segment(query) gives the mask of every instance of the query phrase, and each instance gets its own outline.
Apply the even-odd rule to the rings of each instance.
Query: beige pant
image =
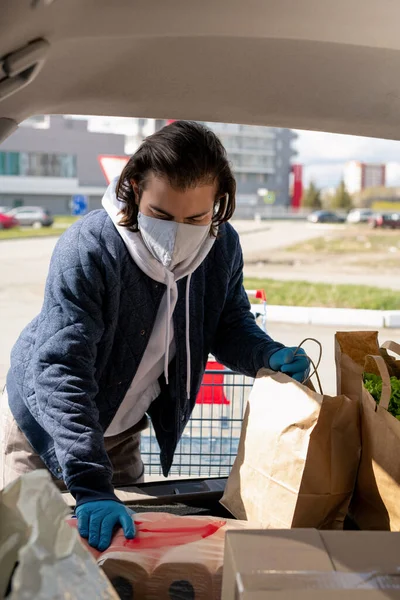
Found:
[[[34,470],[47,468],[19,428],[9,408],[6,389],[0,397],[0,490],[23,474]],[[144,467],[140,452],[140,432],[148,426],[148,420],[145,415],[138,424],[122,433],[115,436],[105,437],[105,447],[113,467],[113,483],[115,487],[144,482]],[[64,481],[53,478],[60,490],[67,490]]]

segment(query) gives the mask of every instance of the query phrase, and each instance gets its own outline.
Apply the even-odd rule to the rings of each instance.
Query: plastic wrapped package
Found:
[[[22,476],[0,492],[0,597],[9,600],[58,600],[63,597],[72,600],[87,600],[92,597],[101,600],[118,600],[118,596],[92,556],[81,543],[76,531],[72,530],[65,521],[68,510],[59,491],[52,482],[47,471],[40,470]]]
[[[101,553],[87,546],[97,560],[123,600],[218,600],[221,595],[222,572],[224,553],[225,533],[230,529],[251,529],[250,523],[242,521],[228,520],[207,517],[177,516],[166,513],[153,512],[134,514],[136,537],[132,540],[126,540],[121,529],[117,531],[109,548]],[[77,527],[77,519],[69,519],[70,526]]]

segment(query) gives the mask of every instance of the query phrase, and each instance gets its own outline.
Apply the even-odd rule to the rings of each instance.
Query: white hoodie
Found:
[[[114,179],[108,187],[102,201],[102,205],[109,215],[122,238],[131,256],[139,268],[152,279],[167,286],[166,291],[161,301],[151,336],[134,378],[113,420],[105,432],[105,436],[114,436],[137,424],[148,409],[152,401],[158,397],[160,390],[158,379],[163,372],[168,384],[168,365],[175,355],[175,347],[173,321],[173,314],[178,297],[177,281],[188,276],[186,287],[186,321],[187,393],[189,398],[191,379],[189,304],[189,295],[191,275],[205,259],[215,242],[215,236],[208,236],[199,251],[177,265],[173,272],[165,268],[149,251],[143,241],[140,232],[132,232],[118,224],[121,219],[120,211],[125,205],[116,198],[115,190],[118,179]]]

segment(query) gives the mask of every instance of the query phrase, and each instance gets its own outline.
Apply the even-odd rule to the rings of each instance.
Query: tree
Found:
[[[301,206],[304,208],[311,208],[315,210],[320,209],[322,205],[320,196],[320,192],[313,182],[310,182],[309,186],[305,190],[302,197],[301,202]]]
[[[350,195],[347,191],[345,186],[344,181],[341,181],[334,194],[331,201],[331,207],[334,209],[339,209],[350,210],[352,207],[352,199]]]

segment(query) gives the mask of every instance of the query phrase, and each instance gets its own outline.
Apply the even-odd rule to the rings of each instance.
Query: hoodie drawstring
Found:
[[[169,362],[169,353],[171,340],[170,337],[170,327],[172,315],[171,314],[171,279],[169,275],[167,277],[167,289],[166,291],[167,297],[166,332],[165,348],[164,365],[164,374],[167,385],[169,382],[168,374]]]
[[[188,274],[186,285],[185,304],[186,334],[186,356],[187,368],[186,389],[187,399],[190,399],[191,385],[191,362],[190,339],[190,294],[191,274]],[[171,283],[171,279],[168,275],[167,280],[167,288],[166,292],[167,296],[167,311],[166,334],[165,345],[164,368],[164,374],[167,385],[169,382],[168,373],[169,361],[170,339],[171,336],[170,331],[170,327],[172,315],[170,314],[171,308],[171,292],[172,288]]]
[[[191,276],[191,272],[188,276],[186,284],[186,308],[185,312],[186,324],[186,348],[187,370],[187,378],[186,385],[187,399],[190,400],[191,384],[191,363],[190,340],[190,318],[189,305]]]
[[[149,277],[155,281],[166,284],[167,299],[165,303],[163,298],[162,309],[167,311],[165,327],[165,332],[163,331],[164,317],[163,311],[156,315],[159,328],[154,330],[151,335],[153,342],[153,348],[157,344],[157,350],[161,350],[162,340],[165,335],[165,348],[164,359],[158,351],[156,357],[150,356],[146,351],[142,360],[149,363],[149,369],[143,368],[140,370],[141,381],[149,377],[149,370],[155,368],[160,375],[163,364],[165,380],[168,385],[169,360],[171,352],[171,337],[173,337],[171,309],[177,299],[177,281],[187,276],[186,287],[186,363],[187,370],[186,381],[186,393],[188,398],[190,397],[191,383],[190,319],[190,295],[191,275],[204,260],[209,253],[216,239],[214,236],[206,236],[198,253],[189,260],[183,261],[173,273],[165,268],[154,256],[149,250],[140,232],[130,232],[119,224],[121,217],[120,213],[124,205],[116,196],[117,177],[110,183],[102,200],[102,205],[107,212],[124,242],[129,253],[138,267]]]

